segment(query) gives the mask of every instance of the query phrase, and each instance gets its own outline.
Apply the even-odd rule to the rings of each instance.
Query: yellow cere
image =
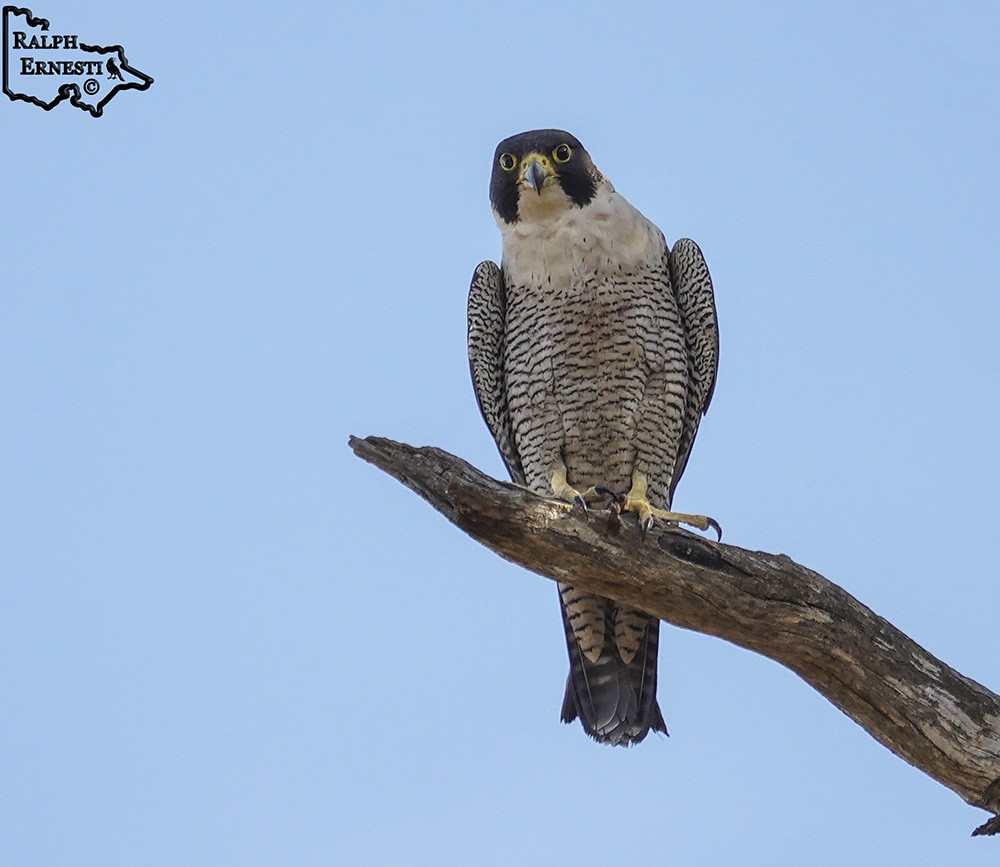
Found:
[[[523,157],[520,163],[521,169],[518,177],[523,180],[528,167],[533,162],[539,163],[547,175],[554,175],[555,171],[552,165],[552,161],[548,157],[537,152],[530,152]]]

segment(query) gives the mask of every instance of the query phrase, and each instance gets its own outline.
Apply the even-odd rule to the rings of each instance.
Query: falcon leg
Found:
[[[714,528],[721,540],[721,528],[715,520],[706,516],[672,512],[663,510],[652,506],[647,498],[648,483],[645,475],[637,470],[632,472],[632,486],[625,498],[623,510],[636,512],[640,525],[645,533],[651,528],[655,518],[663,521],[693,526],[703,531]]]
[[[568,483],[565,465],[560,462],[553,471],[550,482],[551,489],[555,497],[563,501],[580,506],[585,513],[587,509],[587,498],[593,498],[597,493],[596,489],[592,487],[581,493],[574,488]]]

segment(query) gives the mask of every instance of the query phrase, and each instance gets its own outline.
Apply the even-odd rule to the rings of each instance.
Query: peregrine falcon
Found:
[[[702,529],[717,525],[707,517],[670,512],[672,497],[715,386],[718,355],[718,329],[711,278],[699,247],[686,238],[669,247],[659,229],[628,203],[599,171],[579,140],[563,130],[527,131],[499,142],[493,161],[489,200],[502,237],[502,266],[486,260],[474,270],[468,304],[468,345],[472,377],[479,406],[513,481],[536,492],[582,506],[612,491],[625,511],[634,511],[644,531],[656,520],[691,524]],[[643,612],[561,583],[559,588],[570,666],[561,718],[566,724],[579,717],[586,732],[598,742],[625,746],[641,741],[650,730],[667,732],[656,698],[656,669],[659,621]]]

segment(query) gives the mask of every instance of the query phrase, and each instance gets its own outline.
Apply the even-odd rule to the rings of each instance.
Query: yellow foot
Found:
[[[581,493],[574,488],[568,483],[565,467],[560,466],[553,472],[550,484],[554,496],[562,501],[581,506],[585,513],[587,509],[587,498],[593,499],[599,493],[592,487]]]
[[[713,519],[706,516],[671,512],[656,508],[650,504],[647,496],[648,484],[644,474],[636,471],[632,475],[632,486],[625,498],[622,510],[636,512],[642,531],[647,532],[653,525],[655,519],[667,522],[691,525],[705,532],[710,528],[715,530],[720,540],[722,533],[720,525]]]

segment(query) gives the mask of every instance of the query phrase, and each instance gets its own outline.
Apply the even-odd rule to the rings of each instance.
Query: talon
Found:
[[[553,495],[559,499],[574,506],[579,505],[586,514],[588,511],[586,497],[594,492],[592,488],[582,493],[573,488],[568,482],[565,467],[560,465],[552,474],[550,485]]]
[[[650,503],[647,496],[648,484],[645,475],[635,470],[632,475],[632,487],[624,499],[622,510],[636,512],[644,536],[653,526],[654,518],[673,524],[687,524],[703,531],[713,528],[717,533],[717,540],[721,540],[721,528],[717,521],[706,516],[672,512],[654,507]]]

